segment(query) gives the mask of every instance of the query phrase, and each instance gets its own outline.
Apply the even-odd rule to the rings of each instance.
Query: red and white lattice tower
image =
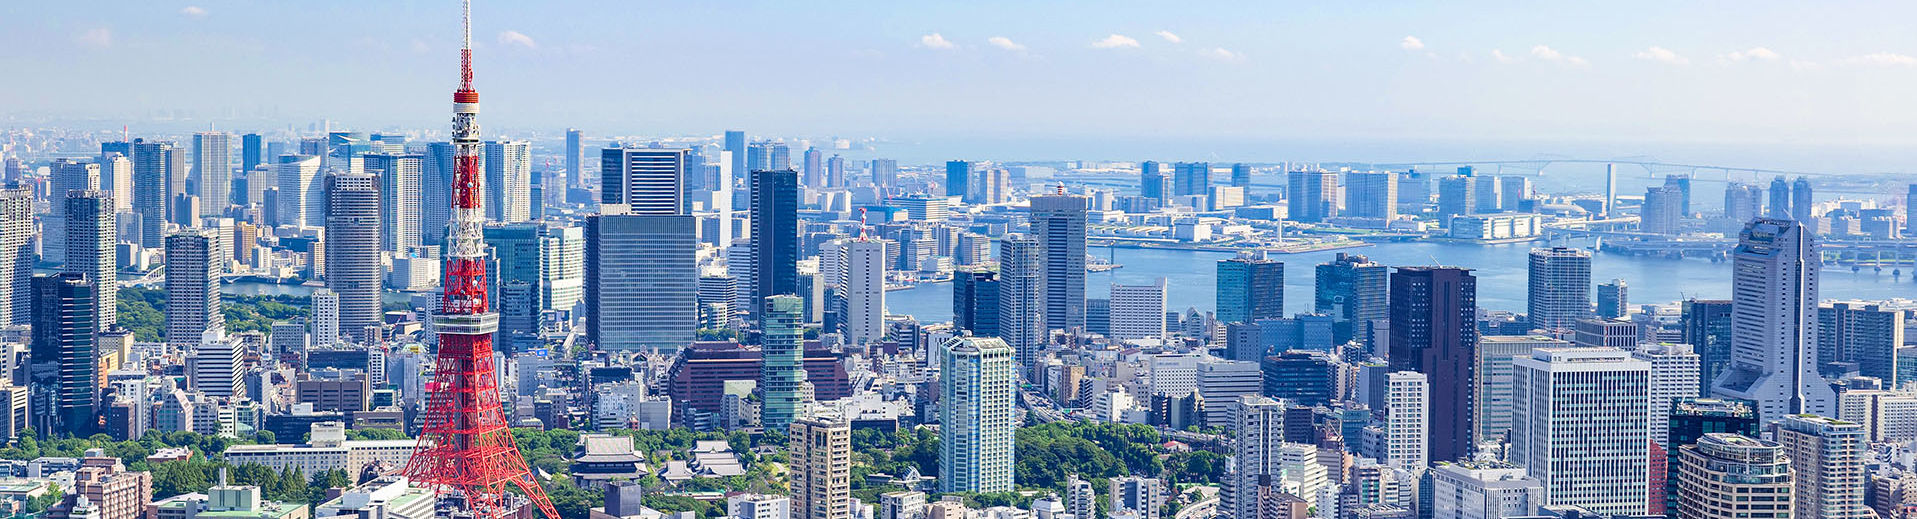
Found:
[[[478,115],[479,97],[472,85],[470,0],[463,5],[464,43],[461,50],[461,83],[454,95],[453,137],[455,164],[452,186],[452,213],[447,231],[448,252],[443,262],[442,297],[435,323],[439,344],[431,381],[426,385],[427,403],[419,446],[401,473],[416,482],[432,486],[442,498],[465,503],[462,515],[478,519],[496,519],[516,510],[508,486],[516,487],[550,519],[560,519],[543,489],[533,478],[526,461],[516,447],[502,408],[493,359],[492,337],[498,326],[498,314],[490,311],[486,289],[486,270],[482,255],[483,198]]]

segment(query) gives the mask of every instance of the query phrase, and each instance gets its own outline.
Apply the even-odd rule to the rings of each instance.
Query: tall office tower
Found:
[[[1085,298],[1087,197],[1061,194],[1035,196],[1030,199],[1030,220],[1033,237],[1037,239],[1042,262],[1041,289],[1045,330],[1072,330],[1082,328],[1085,321],[1084,302]]]
[[[794,421],[789,429],[789,458],[793,519],[849,519],[853,517],[851,490],[851,467],[852,463],[851,430],[849,423],[840,417],[822,414]]]
[[[1236,258],[1219,260],[1216,267],[1216,320],[1225,323],[1250,323],[1263,319],[1274,319],[1284,317],[1284,263],[1266,258],[1241,256]]]
[[[1640,215],[1640,231],[1645,233],[1669,235],[1678,233],[1682,227],[1681,222],[1683,215],[1680,211],[1682,203],[1680,190],[1674,186],[1664,185],[1647,189]]]
[[[1383,461],[1387,465],[1401,470],[1416,471],[1428,468],[1430,461],[1427,454],[1426,435],[1430,428],[1429,401],[1430,388],[1425,375],[1417,372],[1402,371],[1388,373],[1385,380],[1385,410]]]
[[[246,351],[246,346],[239,337],[227,337],[223,330],[208,329],[194,344],[187,359],[188,389],[216,397],[231,397],[242,394],[244,369],[242,358]]]
[[[1229,425],[1231,406],[1242,396],[1259,396],[1263,383],[1263,373],[1258,362],[1226,360],[1214,358],[1198,359],[1196,371],[1197,391],[1204,405],[1204,423],[1211,426],[1224,427]]]
[[[1432,192],[1431,179],[1425,172],[1409,171],[1398,175],[1398,211],[1413,214],[1421,214],[1431,203]]]
[[[377,329],[382,324],[381,269],[379,246],[380,233],[379,204],[380,194],[375,176],[363,173],[335,173],[328,176],[326,216],[327,223],[324,230],[325,286],[339,295],[339,324],[341,332],[361,344],[372,344],[380,339],[366,332],[369,327]]]
[[[1450,267],[1399,267],[1390,277],[1389,302],[1389,370],[1394,371],[1414,371],[1426,374],[1432,387],[1430,412],[1432,416],[1454,417],[1432,425],[1429,455],[1433,462],[1464,460],[1473,448],[1472,391],[1478,382],[1473,368],[1478,344],[1475,278],[1469,269]]]
[[[330,347],[340,341],[341,334],[340,321],[340,301],[338,293],[324,287],[313,290],[309,321],[312,327],[312,336],[311,345],[317,347]]]
[[[1791,218],[1801,222],[1808,222],[1817,215],[1813,214],[1814,199],[1811,185],[1808,178],[1799,176],[1791,185]]]
[[[1746,401],[1709,398],[1678,399],[1672,404],[1667,425],[1652,423],[1653,428],[1662,427],[1667,435],[1665,488],[1652,490],[1663,492],[1666,512],[1682,513],[1678,492],[1682,479],[1680,463],[1682,447],[1696,443],[1707,434],[1718,433],[1757,437],[1759,433],[1756,411]]]
[[[421,184],[421,196],[424,206],[421,213],[422,241],[427,245],[443,245],[452,212],[453,179],[456,169],[455,148],[451,143],[433,142],[426,145]],[[280,179],[281,184],[285,183],[285,179]]]
[[[1530,178],[1519,176],[1504,176],[1499,178],[1500,208],[1507,212],[1521,211],[1525,201],[1530,198],[1532,189]]]
[[[588,173],[584,169],[584,149],[582,145],[583,134],[579,129],[568,128],[565,135],[565,163],[567,178],[566,187],[570,190],[575,189],[580,190],[587,189],[585,180]],[[733,132],[727,132],[728,151],[731,140],[730,137]]]
[[[226,331],[221,299],[220,282],[231,253],[225,252],[224,241],[215,231],[201,230],[190,230],[169,235],[166,242],[165,290],[167,297],[164,313],[167,345],[172,351],[189,351],[201,344],[203,335],[210,330]]]
[[[1355,339],[1365,343],[1371,342],[1368,324],[1383,321],[1388,317],[1388,268],[1361,255],[1338,253],[1332,262],[1316,265],[1314,287],[1314,313],[1333,316],[1333,341],[1339,345]]]
[[[802,172],[802,185],[810,190],[816,190],[824,187],[824,177],[822,161],[822,153],[815,147],[808,147],[803,153]]]
[[[1672,517],[1691,519],[1789,518],[1795,507],[1792,496],[1794,488],[1792,460],[1778,443],[1736,434],[1711,433],[1692,445],[1686,445],[1674,450],[1680,460],[1677,470],[1672,471],[1674,495],[1678,496],[1669,511]]]
[[[193,136],[193,169],[198,182],[198,195],[202,201],[203,213],[210,216],[224,215],[226,207],[231,203],[230,189],[232,177],[230,134],[223,132],[199,132]]]
[[[1780,175],[1774,178],[1768,188],[1768,201],[1766,214],[1769,218],[1786,219],[1791,218],[1791,185]]]
[[[744,131],[734,130],[728,130],[723,133],[723,151],[730,152],[729,163],[731,167],[730,173],[736,177],[724,179],[727,184],[736,184],[741,180],[745,180],[742,176],[747,175],[754,170],[748,169],[747,159],[748,153],[746,135]]]
[[[893,159],[871,159],[869,168],[874,184],[884,190],[886,194],[891,194],[891,190],[897,188],[898,163]]]
[[[1001,238],[999,249],[998,298],[997,321],[999,336],[1013,348],[1020,366],[1028,369],[1035,362],[1039,351],[1044,347],[1046,332],[1043,316],[1041,253],[1038,241],[1029,235],[1012,234]]]
[[[1696,398],[1700,395],[1699,370],[1699,357],[1690,345],[1682,344],[1659,343],[1638,346],[1632,353],[1633,358],[1650,363],[1650,376],[1648,390],[1652,439],[1669,450],[1674,448],[1669,445],[1669,429],[1663,425],[1668,424],[1674,402]]]
[[[146,247],[155,248],[163,246],[165,225],[169,220],[169,202],[172,198],[174,180],[177,176],[183,181],[184,171],[176,173],[171,170],[180,164],[175,158],[178,154],[172,142],[137,141],[133,143],[134,185],[133,211],[140,214],[142,235],[141,244]]]
[[[1162,169],[1163,164],[1156,161],[1147,161],[1140,164],[1140,197],[1156,200],[1161,206],[1166,204],[1170,199],[1174,191],[1171,179],[1165,175]]]
[[[1280,451],[1284,442],[1285,404],[1264,396],[1243,396],[1232,403],[1229,428],[1235,433],[1231,443],[1232,455],[1227,464],[1227,470],[1221,485],[1219,511],[1223,517],[1260,517],[1257,494],[1259,487],[1275,484],[1284,476]]]
[[[1908,186],[1908,192],[1906,196],[1906,229],[1905,234],[1908,236],[1917,236],[1917,182]]]
[[[953,275],[953,325],[956,329],[968,331],[977,336],[999,336],[998,318],[1000,283],[997,273],[987,268],[972,267],[960,269]]]
[[[839,318],[844,326],[845,339],[848,343],[857,344],[877,342],[885,338],[885,304],[886,250],[890,240],[874,240],[863,237],[840,241],[837,253],[841,272],[834,273],[840,278],[835,284],[845,300]]]
[[[1898,376],[1896,350],[1905,344],[1905,324],[1911,312],[1882,304],[1854,301],[1821,303],[1818,310],[1818,361],[1820,365],[1838,362],[1856,363],[1861,375],[1878,378],[1886,388],[1900,387],[1907,381]]]
[[[419,154],[398,154],[372,153],[364,156],[364,171],[377,177],[380,193],[380,220],[383,224],[380,239],[380,249],[392,253],[401,253],[423,245],[422,182],[425,157]]]
[[[1501,205],[1503,199],[1501,193],[1501,184],[1498,177],[1492,176],[1473,177],[1475,201],[1475,213],[1494,213],[1506,211]]]
[[[607,148],[601,151],[600,194],[601,212],[605,214],[680,215],[688,214],[687,199],[682,181],[691,152],[687,149]]]
[[[1617,179],[1616,164],[1606,164],[1605,177],[1605,186],[1602,216],[1607,219],[1616,217],[1618,212],[1617,199]]]
[[[1337,198],[1338,192],[1337,173],[1328,171],[1318,170],[1316,171],[1292,171],[1288,173],[1286,198],[1289,220],[1301,222],[1321,222],[1325,219],[1337,215]]]
[[[530,195],[531,171],[530,142],[526,141],[488,141],[484,146],[485,193],[489,198],[484,202],[488,218],[495,221],[508,222],[526,221],[530,218],[532,200]]]
[[[1614,278],[1611,282],[1597,285],[1597,317],[1601,319],[1623,319],[1629,315],[1628,285],[1622,278]]]
[[[1451,217],[1474,214],[1478,206],[1476,187],[1471,176],[1448,176],[1437,179],[1438,193],[1437,212],[1440,222],[1448,226]]]
[[[1329,405],[1340,393],[1341,372],[1344,368],[1337,358],[1327,352],[1306,350],[1285,351],[1280,350],[1271,355],[1263,357],[1261,364],[1263,372],[1263,394],[1294,404],[1309,406]]]
[[[1251,165],[1243,163],[1236,163],[1231,166],[1231,172],[1230,185],[1234,187],[1241,187],[1249,189],[1251,186],[1252,169]]]
[[[63,266],[63,272],[82,275],[94,284],[89,290],[98,300],[98,329],[111,330],[117,322],[117,224],[112,199],[106,193],[99,191],[77,191],[64,194],[64,214],[67,226],[64,247],[66,262]]]
[[[1591,317],[1591,253],[1587,250],[1565,247],[1533,248],[1529,254],[1527,312],[1532,329],[1541,329],[1557,337],[1567,337],[1577,321]]]
[[[812,388],[802,361],[804,317],[803,301],[799,297],[791,295],[773,295],[763,299],[760,314],[763,318],[762,344],[763,358],[759,385],[763,400],[761,422],[764,427],[776,430],[787,427],[799,418],[802,411],[812,399]]]
[[[241,159],[241,172],[250,173],[257,167],[265,163],[267,157],[263,136],[256,133],[242,134]]]
[[[1571,342],[1538,335],[1524,336],[1485,336],[1480,338],[1475,363],[1478,380],[1474,388],[1473,420],[1476,425],[1475,444],[1508,441],[1511,425],[1512,399],[1512,363],[1515,358],[1529,356],[1532,350],[1542,348],[1573,347]]]
[[[1802,519],[1861,519],[1875,516],[1864,500],[1868,476],[1864,464],[1867,439],[1863,425],[1818,415],[1799,414],[1780,418],[1770,426],[1773,436],[1790,459],[1794,484],[1792,517]]]
[[[826,188],[843,188],[847,186],[848,180],[846,177],[846,159],[836,154],[826,159],[825,164],[825,176],[824,180]]]
[[[320,158],[316,156],[299,156],[288,155],[279,157],[275,173],[278,190],[277,199],[279,206],[276,216],[282,225],[314,227],[324,226],[326,192],[319,180]],[[434,203],[428,203],[427,207],[432,207]]]
[[[1164,340],[1166,336],[1166,310],[1167,292],[1166,278],[1160,277],[1154,285],[1112,285],[1110,289],[1110,336],[1115,339],[1143,339]]]
[[[1812,235],[1801,222],[1784,219],[1757,219],[1747,224],[1733,253],[1733,305],[1730,367],[1713,380],[1712,395],[1757,401],[1762,423],[1770,424],[1785,416],[1805,413],[1829,416],[1835,413],[1836,394],[1817,370],[1817,340],[1818,274],[1822,264]]]
[[[64,158],[58,158],[50,166],[50,183],[47,199],[56,202],[64,199],[66,193],[78,190],[101,190],[100,168],[99,164]],[[64,236],[64,217],[58,204],[53,204],[52,211],[42,222],[43,234],[49,242],[58,243]],[[41,260],[54,263],[65,262],[63,251],[57,247],[43,247]],[[30,217],[27,223],[31,223]]]
[[[1209,194],[1211,166],[1209,162],[1180,162],[1173,165],[1174,196],[1204,195]]]
[[[34,302],[30,356],[33,365],[32,380],[37,392],[46,395],[35,422],[41,433],[52,437],[56,435],[89,436],[98,429],[98,336],[106,328],[95,325],[101,305],[92,280],[87,274],[68,272],[33,278]]]
[[[272,166],[262,164],[250,170],[244,170],[240,172],[241,176],[234,186],[233,196],[235,205],[245,207],[264,204],[264,190],[277,186],[277,180]],[[264,212],[275,211],[277,207],[267,207],[262,205],[258,208]]]
[[[698,275],[696,217],[686,215],[600,214],[586,218],[585,303],[588,341],[601,351],[675,350],[691,343],[697,336],[697,291]]]
[[[1018,425],[1014,416],[1014,401],[1018,375],[1013,348],[1000,339],[984,337],[956,337],[944,341],[938,349],[940,399],[938,409],[941,431],[939,481],[942,492],[1002,492],[1011,490],[1014,479],[1014,433]]]
[[[136,193],[134,185],[134,168],[132,160],[124,154],[113,152],[102,154],[99,160],[100,170],[100,182],[102,189],[112,196],[116,213],[129,213],[133,211],[133,203]]]
[[[1388,172],[1354,172],[1345,173],[1345,216],[1380,219],[1387,222],[1394,219],[1397,215],[1398,179],[1397,174]]]
[[[975,166],[971,161],[946,161],[943,194],[948,197],[965,197],[964,202],[969,204],[978,202],[970,198],[970,187],[973,183],[972,178],[975,173]]]
[[[1682,303],[1679,325],[1682,343],[1691,344],[1700,357],[1700,370],[1701,384],[1708,391],[1718,376],[1728,369],[1732,355],[1732,343],[1733,302],[1729,300],[1710,300],[1688,299]]]
[[[1762,188],[1756,185],[1732,182],[1726,187],[1724,199],[1724,219],[1733,222],[1745,222],[1749,220],[1766,214],[1763,210],[1764,198],[1764,192]]]
[[[1514,360],[1513,393],[1514,407],[1509,460],[1542,482],[1551,504],[1577,506],[1598,514],[1644,514],[1648,512],[1650,450],[1648,395],[1651,365],[1614,348],[1554,348],[1534,350],[1531,356]]]
[[[0,188],[0,326],[28,323],[31,315],[32,273],[35,262],[32,240],[33,234],[33,191],[27,187]],[[46,249],[64,248],[48,245]]]
[[[799,255],[798,186],[797,173],[788,169],[773,171],[752,171],[752,200],[750,211],[752,258],[752,287],[753,315],[757,316],[766,297],[777,295],[799,295],[797,264]]]
[[[1665,177],[1664,186],[1677,190],[1678,212],[1683,217],[1688,217],[1693,214],[1692,203],[1692,177],[1688,174],[1670,174]]]
[[[177,224],[181,228],[191,228],[198,227],[201,220],[200,203],[198,196],[184,194],[175,197],[172,202],[173,206],[172,211]]]

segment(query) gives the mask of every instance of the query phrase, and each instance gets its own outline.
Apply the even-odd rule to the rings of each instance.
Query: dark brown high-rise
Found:
[[[1413,371],[1425,374],[1429,381],[1429,414],[1431,418],[1428,439],[1428,457],[1432,462],[1466,460],[1472,450],[1474,368],[1478,338],[1476,326],[1475,278],[1469,269],[1452,267],[1401,267],[1390,275],[1389,302],[1390,336],[1388,362],[1390,371]]]

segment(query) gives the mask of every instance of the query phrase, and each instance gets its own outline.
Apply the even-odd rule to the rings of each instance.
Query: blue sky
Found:
[[[607,135],[709,134],[735,126],[769,134],[927,138],[1188,139],[1553,140],[1897,146],[1916,144],[1917,33],[1907,30],[1917,3],[1702,2],[933,2],[541,2],[480,0],[475,7],[478,77],[489,129],[583,127]],[[358,128],[441,126],[456,78],[457,2],[195,1],[7,2],[0,6],[0,115],[143,119],[170,110],[207,116],[272,114],[285,123],[327,118]]]

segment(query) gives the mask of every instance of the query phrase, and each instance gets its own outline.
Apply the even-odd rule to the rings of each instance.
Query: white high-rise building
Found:
[[[1001,339],[986,337],[954,337],[938,347],[940,398],[938,409],[941,427],[939,483],[943,492],[1002,492],[1011,490],[1014,479],[1014,434],[1018,425],[1014,416],[1014,398],[1018,377],[1014,349]]]
[[[339,301],[338,294],[330,289],[318,288],[313,291],[311,298],[311,315],[309,320],[312,324],[312,337],[308,345],[315,347],[330,347],[339,341],[340,333],[339,310]]]
[[[483,203],[488,219],[503,222],[518,222],[530,219],[531,209],[530,189],[531,171],[530,142],[526,141],[488,141],[483,146],[484,183],[487,200]]]
[[[1206,358],[1197,363],[1196,378],[1197,389],[1204,404],[1204,416],[1206,425],[1222,427],[1230,424],[1230,408],[1241,396],[1258,395],[1262,389],[1262,372],[1257,362]]]
[[[1477,429],[1474,442],[1479,443],[1504,441],[1511,427],[1512,391],[1512,363],[1515,358],[1528,356],[1534,348],[1572,347],[1573,343],[1540,335],[1516,336],[1486,336],[1480,337],[1476,352],[1476,387],[1473,398],[1474,425]]]
[[[417,154],[369,154],[364,157],[364,171],[377,176],[380,187],[380,216],[383,225],[381,235],[381,250],[393,253],[403,253],[413,248],[423,245],[422,188],[424,156]]]
[[[50,166],[50,184],[47,198],[52,201],[64,200],[66,193],[73,191],[98,190],[101,186],[100,166],[96,163],[82,162],[74,159],[58,158]],[[64,238],[64,210],[58,204],[54,204],[47,215],[41,221],[42,232],[48,243],[62,243]],[[61,263],[65,261],[63,247],[42,247],[41,260],[54,263]],[[26,223],[32,223],[30,217]]]
[[[1568,337],[1576,322],[1592,317],[1591,296],[1591,253],[1587,250],[1566,247],[1535,248],[1529,253],[1527,303],[1527,314],[1532,328],[1544,330],[1550,335],[1560,338]]]
[[[1804,413],[1828,416],[1835,414],[1836,393],[1817,371],[1818,274],[1822,263],[1812,236],[1799,221],[1763,218],[1748,222],[1733,253],[1733,304],[1730,366],[1712,382],[1712,395],[1756,401],[1761,423],[1773,423],[1785,416]]]
[[[1523,468],[1501,463],[1465,463],[1441,464],[1431,470],[1433,519],[1493,519],[1532,515],[1536,508],[1545,504],[1543,487],[1537,479],[1529,477]]]
[[[241,360],[245,347],[239,337],[227,337],[222,329],[210,329],[205,331],[187,360],[188,388],[214,397],[232,397],[242,391]]]
[[[1043,316],[1044,303],[1041,298],[1041,255],[1038,241],[1030,236],[1014,234],[1000,238],[998,317],[999,334],[1016,352],[1021,369],[1029,368],[1035,361],[1038,351],[1043,348],[1046,332]]]
[[[1167,280],[1161,276],[1153,285],[1110,285],[1110,336],[1116,339],[1138,339],[1163,340],[1166,335]]]
[[[339,295],[339,331],[361,344],[372,344],[380,339],[378,329],[382,324],[382,266],[379,249],[381,229],[378,185],[375,176],[364,173],[335,173],[328,176],[326,218],[324,233],[324,270],[326,287]]]
[[[1662,446],[1668,446],[1669,427],[1660,424],[1668,424],[1673,401],[1679,399],[1700,397],[1700,358],[1690,345],[1661,343],[1639,346],[1632,354],[1634,358],[1651,363],[1650,382],[1648,390],[1652,439]]]
[[[202,336],[209,330],[225,331],[221,292],[221,276],[230,257],[225,251],[223,242],[215,231],[190,230],[166,236],[165,291],[167,295],[164,316],[169,347],[175,351],[188,351],[203,343]]]
[[[1795,485],[1793,519],[1862,519],[1875,517],[1875,513],[1865,504],[1865,489],[1870,480],[1864,465],[1865,452],[1867,447],[1864,427],[1860,424],[1814,415],[1793,415],[1780,418],[1769,428],[1789,459]]]
[[[1386,418],[1384,426],[1385,444],[1383,451],[1386,465],[1403,470],[1414,471],[1425,469],[1429,463],[1427,444],[1429,433],[1429,385],[1427,377],[1421,373],[1409,371],[1387,373],[1385,394]]]
[[[232,176],[230,134],[222,132],[201,132],[195,134],[193,139],[194,171],[198,180],[198,192],[203,214],[214,216],[223,216],[231,200],[230,191]]]
[[[1197,381],[1198,365],[1207,358],[1199,354],[1162,353],[1153,356],[1150,361],[1150,392],[1155,395],[1162,394],[1174,397],[1185,397],[1198,389]]]
[[[69,192],[63,195],[66,229],[64,242],[66,262],[62,267],[64,272],[82,274],[95,283],[99,301],[96,310],[100,317],[96,330],[110,330],[117,322],[117,295],[118,285],[116,272],[117,214],[113,212],[111,197],[102,191],[91,190]]]
[[[1651,365],[1617,348],[1537,348],[1530,357],[1514,360],[1512,432],[1507,458],[1543,484],[1549,504],[1577,506],[1594,513],[1641,515],[1648,512],[1650,451],[1648,395]]]
[[[1904,346],[1908,317],[1913,312],[1896,304],[1858,301],[1823,302],[1818,311],[1818,352],[1820,364],[1834,362],[1855,362],[1858,366],[1861,375],[1878,378],[1886,388],[1900,387],[1909,381],[1898,376],[1896,350]]]
[[[275,214],[280,225],[320,227],[325,225],[324,214],[326,199],[324,185],[319,182],[321,158],[317,156],[297,156],[290,155],[280,157],[275,174],[278,190],[277,198],[279,207]]]
[[[793,517],[790,497],[782,496],[755,494],[736,494],[727,498],[727,519],[789,519]]]
[[[880,341],[885,338],[885,304],[886,252],[888,241],[860,238],[839,241],[837,245],[838,287],[844,298],[841,317],[847,341],[856,344]]]
[[[114,152],[102,154],[99,161],[101,186],[113,199],[113,205],[115,213],[127,213],[132,211],[132,205],[134,194],[133,161],[124,154]]]
[[[31,239],[33,235],[33,191],[26,187],[6,189],[0,188],[0,325],[26,324],[32,319],[32,301],[31,279],[35,260]],[[50,244],[46,248],[64,247]],[[64,205],[59,209],[64,212]],[[64,203],[64,195],[60,200]]]
[[[1284,437],[1284,404],[1265,396],[1248,395],[1239,398],[1232,406],[1230,429],[1234,432],[1232,457],[1228,460],[1225,478],[1221,483],[1219,513],[1229,517],[1259,517],[1258,492],[1261,482],[1275,482],[1284,476],[1280,452]]]

